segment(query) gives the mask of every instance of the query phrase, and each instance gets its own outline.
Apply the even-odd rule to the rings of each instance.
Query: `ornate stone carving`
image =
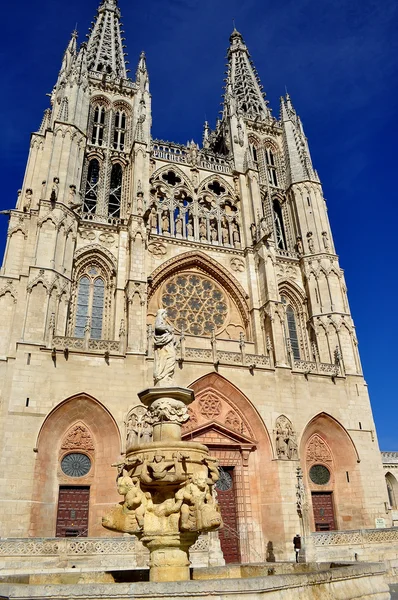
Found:
[[[291,421],[283,415],[277,418],[275,429],[276,449],[278,458],[290,460],[294,460],[298,458],[297,443],[296,433],[294,432]]]
[[[167,254],[167,249],[165,245],[161,243],[157,242],[153,242],[148,245],[148,251],[152,254],[157,257],[161,257]]]
[[[186,470],[186,460],[189,459],[189,455],[183,455],[176,452],[172,454],[172,461],[166,461],[164,455],[160,454],[155,454],[151,460],[149,456],[145,456],[141,469],[141,481],[146,485],[150,486],[161,482],[165,484],[169,483],[172,484],[181,483],[187,480],[188,476]]]
[[[236,272],[243,272],[245,269],[245,265],[244,261],[238,258],[233,258],[230,263],[231,265],[232,270]]]
[[[72,450],[79,449],[89,451],[94,451],[94,443],[92,437],[90,433],[83,423],[77,423],[69,429],[65,436],[60,449],[67,450]]]
[[[330,450],[325,442],[318,434],[314,434],[311,438],[309,442],[307,447],[306,460],[310,463],[314,462],[328,463],[332,462],[332,456]]]
[[[152,440],[153,431],[151,417],[148,410],[141,405],[137,405],[130,410],[127,417],[126,422],[127,447],[131,447],[143,443],[148,443]]]
[[[241,433],[243,432],[243,424],[240,418],[236,412],[232,410],[230,410],[227,414],[225,418],[225,425],[231,429]]]
[[[113,245],[115,241],[115,237],[112,234],[103,232],[99,236],[99,240],[102,244],[103,243],[108,246],[112,246]]]
[[[211,392],[207,392],[199,398],[199,410],[201,414],[209,419],[213,419],[221,414],[222,407],[222,403],[219,397]]]
[[[155,400],[150,407],[150,412],[153,424],[161,423],[164,421],[181,424],[187,421],[189,418],[188,410],[184,403],[178,400],[170,398],[161,399]]]

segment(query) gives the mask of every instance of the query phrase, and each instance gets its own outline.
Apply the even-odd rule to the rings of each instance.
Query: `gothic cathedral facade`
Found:
[[[288,95],[281,99],[279,119],[272,115],[242,35],[234,29],[230,39],[223,111],[213,131],[206,122],[201,147],[193,141],[185,145],[154,139],[151,134],[151,96],[145,54],[141,54],[134,80],[126,72],[118,0],[102,0],[87,41],[78,48],[75,32],[65,52],[59,76],[39,130],[32,135],[25,176],[15,209],[10,210],[7,243],[0,278],[0,321],[2,528],[3,537],[108,536],[100,518],[118,500],[113,464],[121,460],[128,435],[150,436],[141,425],[138,392],[152,384],[153,358],[152,330],[157,309],[164,307],[175,330],[178,356],[177,384],[196,391],[184,437],[205,443],[223,468],[218,493],[226,526],[220,536],[226,560],[263,561],[271,550],[278,559],[291,555],[291,540],[296,533],[374,528],[376,518],[386,518],[387,494],[367,388],[362,372],[344,276],[335,250],[320,179],[313,165],[302,123]]]

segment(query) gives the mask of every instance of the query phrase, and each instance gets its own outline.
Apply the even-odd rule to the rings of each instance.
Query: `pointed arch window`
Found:
[[[105,118],[105,107],[101,106],[96,106],[94,112],[94,118],[92,134],[91,143],[97,145],[102,146],[104,140]]]
[[[268,181],[270,185],[276,187],[278,186],[278,182],[276,164],[274,153],[270,148],[266,148],[265,153],[267,167]]]
[[[93,339],[101,339],[102,335],[104,307],[105,285],[104,280],[99,276],[99,270],[95,267],[91,267],[86,275],[82,276],[79,281],[78,286],[75,327],[74,332],[74,337],[82,338],[85,336],[86,328],[90,327],[90,337]]]
[[[83,208],[83,212],[94,214],[96,212],[96,208],[98,197],[98,188],[99,184],[100,168],[99,161],[96,159],[92,159],[89,163],[88,167],[86,188],[85,193]]]
[[[290,345],[294,360],[300,360],[300,348],[297,328],[295,312],[291,305],[288,302],[286,296],[281,296],[282,303],[286,306],[286,315],[287,329],[288,337],[290,341]]]
[[[257,150],[256,146],[252,143],[250,143],[249,147],[253,162],[256,164],[258,163],[258,157]]]
[[[285,232],[284,227],[283,219],[282,210],[281,206],[278,200],[273,200],[273,209],[275,232],[276,240],[276,244],[279,249],[283,250],[287,249]]]
[[[111,172],[110,183],[110,189],[108,207],[108,216],[116,218],[120,218],[121,194],[122,188],[123,172],[122,167],[118,162],[112,166]]]
[[[119,150],[123,151],[125,147],[126,125],[126,114],[123,110],[119,110],[115,113],[114,126],[113,148]]]

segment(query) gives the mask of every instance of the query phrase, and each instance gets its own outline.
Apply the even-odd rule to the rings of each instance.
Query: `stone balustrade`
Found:
[[[0,575],[24,573],[43,573],[49,570],[55,570],[61,567],[66,570],[78,568],[82,571],[123,570],[146,569],[149,558],[149,553],[135,537],[131,536],[108,538],[18,538],[0,539]],[[217,537],[213,533],[200,535],[190,552],[190,557],[193,567],[204,567],[224,564]]]
[[[103,354],[108,351],[111,354],[122,354],[123,352],[121,341],[111,340],[105,340],[73,337],[67,336],[53,336],[51,346],[57,350],[63,350],[86,351],[99,353]]]

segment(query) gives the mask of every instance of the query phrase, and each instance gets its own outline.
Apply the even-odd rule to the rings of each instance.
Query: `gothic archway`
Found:
[[[312,530],[357,529],[369,525],[366,520],[366,516],[355,500],[363,494],[359,465],[360,459],[352,439],[345,428],[333,417],[325,413],[320,413],[309,422],[303,433],[300,444],[300,455],[309,504],[309,522]]]
[[[223,546],[223,536],[229,538],[231,548],[234,541],[238,540],[239,559],[244,562],[256,562],[265,560],[266,546],[269,541],[275,542],[281,535],[282,514],[277,515],[281,505],[278,501],[280,494],[278,471],[273,457],[270,438],[264,423],[251,402],[242,392],[229,381],[217,373],[211,373],[196,380],[190,387],[195,391],[195,400],[190,407],[191,419],[183,429],[183,439],[197,441],[208,445],[211,455],[217,458],[223,470],[219,499],[223,511],[223,487],[233,486],[234,491],[226,500],[229,504],[230,514],[224,513],[224,519],[226,526],[220,537]],[[224,540],[224,545],[228,545],[228,540]]]
[[[189,252],[167,261],[154,271],[151,276],[151,285],[148,295],[148,318],[150,323],[154,318],[157,310],[162,306],[169,309],[169,317],[178,330],[179,318],[189,319],[190,306],[195,314],[201,313],[202,323],[198,323],[195,318],[193,323],[186,322],[184,332],[197,336],[210,336],[213,327],[217,335],[222,333],[222,337],[239,340],[240,333],[244,333],[247,339],[250,339],[249,311],[245,292],[239,283],[221,264],[199,252]],[[194,277],[197,281],[190,286],[190,277]],[[189,286],[192,290],[191,297],[187,294]],[[199,328],[188,332],[189,326]],[[170,306],[166,301],[170,297]],[[177,293],[179,298],[181,302],[177,302]],[[168,285],[173,286],[169,290]],[[175,318],[170,318],[175,314]]]
[[[101,518],[108,508],[119,500],[115,488],[115,471],[111,466],[120,454],[121,450],[120,432],[114,419],[105,407],[94,398],[85,393],[80,393],[62,402],[51,411],[41,426],[36,447],[37,457],[35,466],[30,529],[30,535],[36,537],[46,537],[74,535],[96,537],[110,535],[101,527]],[[85,527],[79,520],[80,516],[72,512],[70,523],[59,523],[58,504],[64,490],[71,494],[80,494],[85,497],[78,502],[87,502],[88,517]]]

